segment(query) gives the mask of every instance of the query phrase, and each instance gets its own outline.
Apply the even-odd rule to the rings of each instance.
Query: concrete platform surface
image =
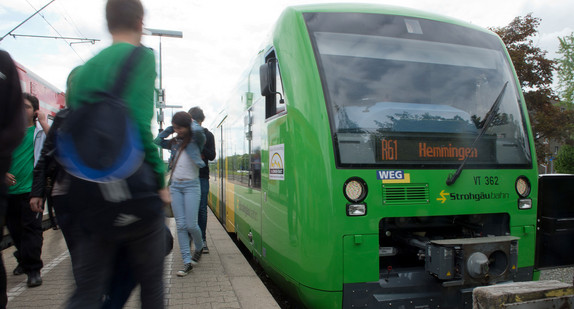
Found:
[[[199,263],[187,277],[177,277],[176,273],[183,265],[177,241],[175,239],[172,253],[166,257],[164,281],[166,291],[165,295],[167,308],[203,308],[207,309],[224,308],[279,308],[279,306],[215,217],[209,209],[208,214],[207,241],[211,253],[203,255]],[[43,285],[29,289],[26,284],[26,275],[15,276],[11,273],[16,266],[16,261],[12,254],[16,248],[11,247],[2,251],[4,262],[6,266],[9,302],[7,308],[63,308],[74,287],[70,258],[60,230],[46,230],[44,234],[44,240],[42,257],[44,264],[42,271]],[[139,289],[135,289],[125,308],[140,308]],[[176,234],[174,219],[168,219],[167,222],[175,238]]]

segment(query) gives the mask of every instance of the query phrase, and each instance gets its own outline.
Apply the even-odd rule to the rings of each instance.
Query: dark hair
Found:
[[[205,116],[202,109],[200,107],[196,106],[197,107],[192,107],[189,111],[189,113],[193,119],[199,122],[203,122],[205,118]]]
[[[182,111],[175,113],[172,117],[172,124],[174,124],[178,126],[185,127],[191,130],[191,124],[192,120],[191,115],[187,113]],[[182,148],[180,149],[184,149],[189,143],[191,139],[191,131],[190,134],[189,134],[183,138]],[[172,143],[177,142],[175,138],[171,140]]]
[[[112,33],[119,30],[133,30],[138,31],[140,26],[138,23],[142,22],[144,15],[144,11],[142,3],[138,0],[108,0],[106,7],[106,15],[108,30]]]
[[[0,49],[0,143],[0,170],[0,175],[6,172],[9,167],[9,163],[3,158],[10,158],[12,151],[19,145],[24,134],[25,125],[24,120],[23,96],[17,68],[9,53]]]
[[[23,99],[28,100],[31,104],[33,108],[34,112],[39,110],[39,101],[37,97],[29,93],[25,93],[27,92],[23,93]],[[37,117],[38,116],[34,115],[33,120],[36,121]]]
[[[172,118],[172,124],[174,124],[178,126],[190,128],[192,119],[191,115],[185,112],[181,111],[174,114]]]

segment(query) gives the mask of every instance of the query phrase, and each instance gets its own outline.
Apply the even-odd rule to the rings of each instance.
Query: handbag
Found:
[[[167,218],[174,218],[173,210],[172,209],[171,202],[169,203],[164,203],[163,208],[164,213]]]

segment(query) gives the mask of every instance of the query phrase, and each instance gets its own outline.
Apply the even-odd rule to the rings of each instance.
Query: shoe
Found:
[[[24,274],[24,270],[23,269],[19,264],[13,271],[13,275],[17,276],[20,275]]]
[[[33,271],[28,274],[27,286],[30,287],[36,287],[42,285],[42,279],[39,271]]]
[[[198,263],[201,258],[202,252],[202,250],[198,250],[200,251],[195,251],[193,255],[191,263],[195,265]]]
[[[177,272],[177,276],[182,277],[186,276],[187,275],[192,271],[193,267],[190,262],[189,264],[185,264],[182,270],[180,270]]]
[[[204,251],[201,253],[205,254],[209,254],[209,248],[206,246],[204,246],[202,251]]]

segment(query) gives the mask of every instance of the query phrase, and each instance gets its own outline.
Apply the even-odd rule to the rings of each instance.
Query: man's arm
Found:
[[[139,65],[132,71],[131,78],[132,80],[131,84],[137,86],[125,88],[130,90],[127,94],[133,119],[137,122],[141,136],[146,156],[144,160],[151,165],[156,175],[159,188],[163,188],[166,184],[164,175],[165,171],[165,166],[159,155],[158,147],[153,143],[154,139],[151,130],[151,123],[154,112],[154,91],[156,74],[155,69],[155,59],[152,51],[146,51],[140,59]]]
[[[38,121],[46,135],[47,134],[48,134],[50,129],[50,125],[49,125],[47,120],[47,116],[45,113],[38,110],[36,113]]]

